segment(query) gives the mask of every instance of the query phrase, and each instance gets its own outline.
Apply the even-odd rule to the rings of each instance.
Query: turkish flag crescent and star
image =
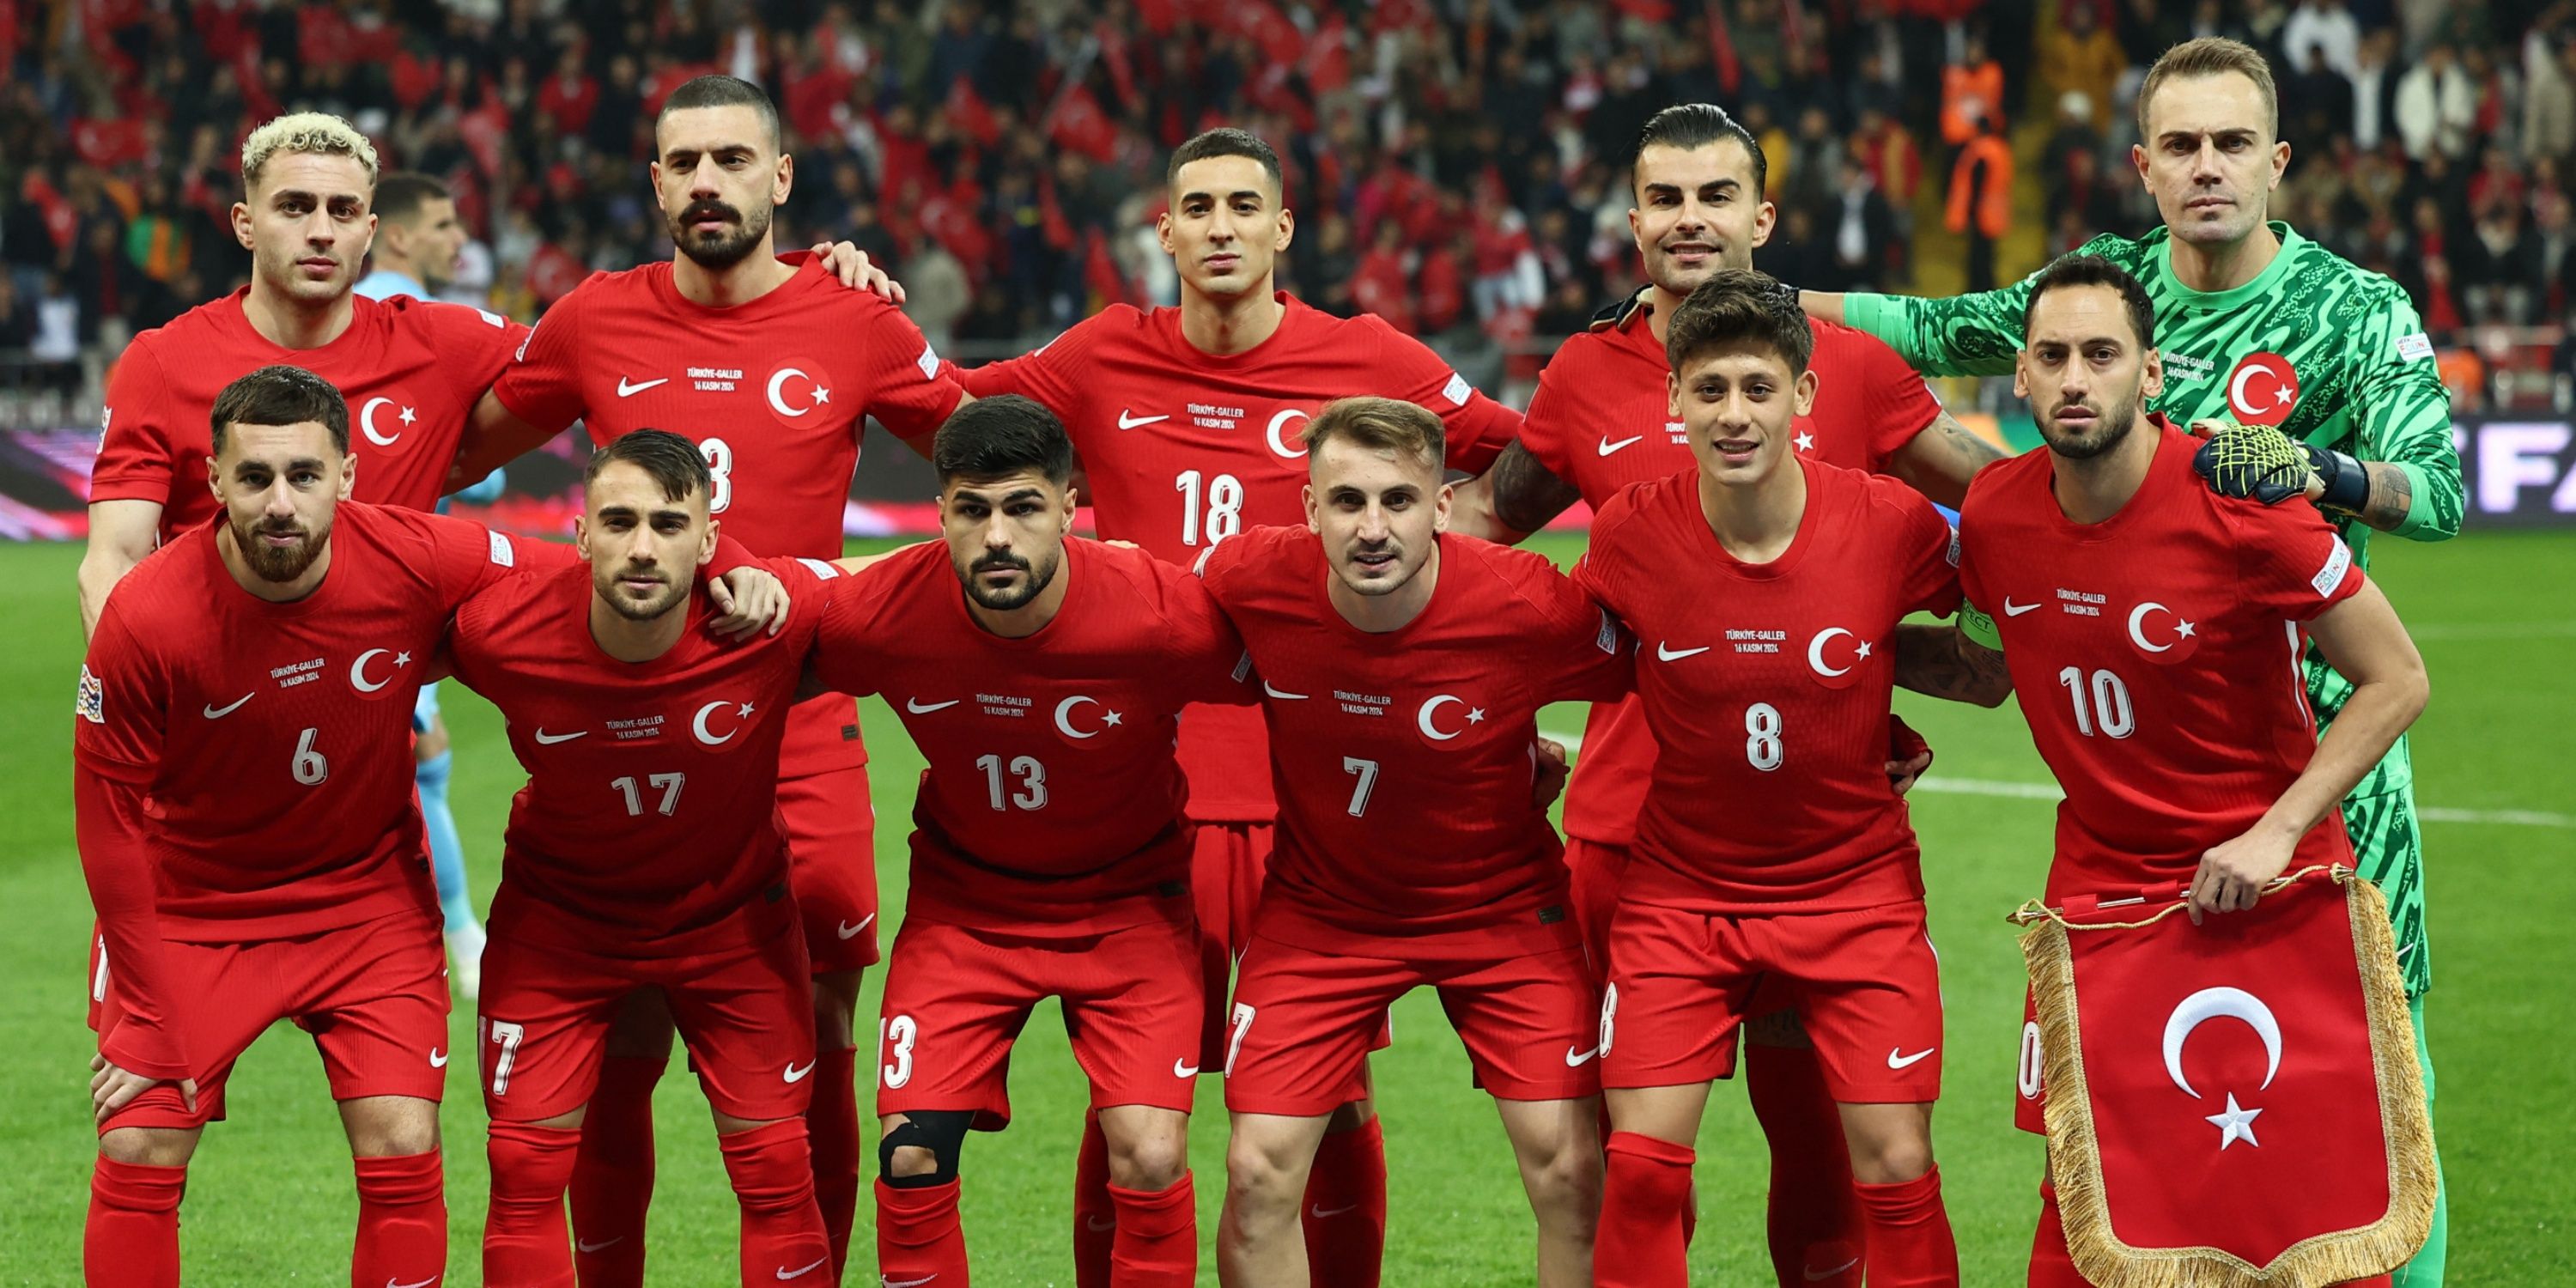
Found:
[[[2091,898],[2039,918],[2022,940],[2039,1016],[2051,1169],[2076,1267],[2103,1288],[2327,1285],[2377,1275],[2404,1263],[2426,1240],[2433,1210],[2433,1140],[2383,897],[2342,867],[2308,869],[2243,912],[2209,916],[2199,927],[2179,913],[2171,885],[2105,911]],[[2139,916],[2162,903],[2165,916]]]

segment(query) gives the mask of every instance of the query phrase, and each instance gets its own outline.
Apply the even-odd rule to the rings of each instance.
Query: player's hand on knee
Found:
[[[746,566],[733,569],[710,584],[710,597],[720,615],[710,624],[717,633],[738,642],[764,631],[775,636],[788,621],[790,601],[783,583],[773,574],[761,568]]]
[[[867,290],[897,305],[905,302],[905,290],[881,268],[873,263],[867,253],[848,241],[831,243],[817,243],[810,249],[827,270],[832,272],[845,287]]]
[[[91,1089],[95,1120],[102,1123],[152,1087],[164,1081],[126,1070],[109,1062],[103,1054],[95,1054],[89,1063],[92,1070]],[[197,1083],[193,1078],[177,1082],[186,1109],[193,1114],[197,1106]]]

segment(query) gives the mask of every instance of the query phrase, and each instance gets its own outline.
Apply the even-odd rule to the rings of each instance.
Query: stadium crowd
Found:
[[[79,360],[245,281],[249,260],[228,229],[239,141],[254,122],[301,105],[348,115],[377,139],[389,164],[444,179],[472,236],[454,292],[529,319],[595,268],[621,268],[663,253],[665,233],[636,173],[660,99],[693,74],[723,70],[768,85],[784,107],[800,175],[781,244],[830,232],[900,266],[913,315],[937,342],[1049,336],[1109,299],[1169,300],[1177,288],[1152,236],[1162,157],[1196,129],[1233,122],[1281,143],[1302,223],[1282,284],[1330,311],[1375,311],[1491,376],[1475,351],[1543,353],[1634,280],[1621,149],[1656,107],[1688,99],[1729,103],[1762,138],[1781,222],[1763,262],[1784,279],[1826,289],[1905,288],[1921,246],[1963,255],[1971,287],[1994,280],[1998,245],[2014,229],[2046,229],[2006,256],[2017,272],[2100,231],[2142,231],[2155,217],[2127,163],[2137,77],[2161,49],[2198,34],[2246,38],[2273,58],[2295,161],[2276,209],[2308,236],[2403,282],[2437,336],[2487,324],[2554,326],[2576,301],[2569,166],[2576,153],[2576,2],[2404,0],[1761,0],[1382,0],[858,2],[658,5],[635,0],[369,0],[295,4],[43,0],[1,8],[0,345],[76,383]]]

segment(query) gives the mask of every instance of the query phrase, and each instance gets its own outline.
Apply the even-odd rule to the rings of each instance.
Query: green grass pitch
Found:
[[[2576,759],[2576,533],[2480,532],[2446,545],[2375,542],[2380,577],[2431,661],[2435,697],[2415,736],[2431,872],[2437,981],[2428,1022],[2440,1073],[2437,1125],[2451,1184],[2453,1285],[2576,1284],[2567,1228],[2576,1197],[2576,823],[2566,774]],[[0,545],[0,577],[31,597],[0,657],[0,1130],[0,1284],[75,1284],[93,1138],[85,1095],[90,1036],[82,1024],[89,912],[71,836],[68,741],[80,643],[72,591],[75,547]],[[1926,789],[1914,797],[1949,1005],[1947,1092],[1936,1119],[1937,1147],[1969,1285],[2018,1284],[2036,1204],[2039,1146],[2009,1126],[2022,971],[2003,914],[2039,888],[2051,831],[2047,801]],[[345,1283],[355,1197],[347,1156],[310,1043],[283,1026],[253,1048],[231,1081],[231,1121],[210,1131],[192,1171],[182,1236],[189,1283],[205,1286]],[[1531,1224],[1491,1102],[1469,1089],[1464,1052],[1425,993],[1399,1007],[1396,1044],[1376,1064],[1390,1159],[1389,1285],[1495,1285],[1529,1281]],[[995,1285],[1069,1284],[1070,1182],[1083,1089],[1052,1006],[1040,1009],[1015,1060],[1016,1126],[969,1142],[964,1211],[979,1281]],[[676,1067],[660,1092],[661,1173],[650,1238],[654,1284],[733,1283],[736,1221],[701,1097]],[[1704,1214],[1693,1253],[1696,1280],[1760,1283],[1764,1153],[1739,1091],[1715,1096],[1697,1171]],[[481,903],[490,898],[506,801],[521,780],[491,707],[450,685],[444,699],[458,749],[453,794]],[[1901,710],[1940,749],[1934,784],[2045,782],[2019,717],[1900,696]],[[453,1062],[444,1118],[453,1238],[449,1284],[476,1285],[486,1180],[474,1060]],[[889,909],[901,906],[905,793],[919,762],[888,709],[871,699],[864,715],[877,766],[880,872]],[[1214,1078],[1203,1080],[1193,1145],[1205,1247],[1222,1191],[1224,1115]],[[865,1201],[850,1283],[872,1283]],[[454,1050],[472,1049],[470,1012],[453,1019]],[[1551,712],[1550,729],[1579,730],[1579,711]],[[1549,537],[1547,551],[1570,560],[1578,539]],[[1212,1253],[1203,1250],[1200,1282],[1215,1283]]]

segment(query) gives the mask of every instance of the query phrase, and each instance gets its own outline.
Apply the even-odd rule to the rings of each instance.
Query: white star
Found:
[[[1814,440],[1811,434],[1801,432],[1794,440],[1796,448],[1801,451],[1813,450]]]
[[[2194,633],[2194,624],[2188,621],[2180,621],[2177,628],[2177,638],[2190,638]]]
[[[1104,727],[1115,727],[1121,725],[1121,713],[1114,711],[1108,711],[1104,717]]]
[[[1471,708],[1467,718],[1470,724],[1483,722],[1486,717],[1484,711],[1480,708]]]
[[[738,713],[738,717],[747,717],[754,713],[755,704],[748,702],[739,704]]]
[[[2222,1151],[2240,1138],[2257,1148],[2259,1144],[2251,1125],[2262,1109],[2242,1109],[2231,1092],[2227,1097],[2226,1112],[2208,1116],[2204,1119],[2222,1130]]]
[[[2294,396],[2291,390],[2285,386],[2276,388],[2274,401],[2278,405],[2286,405],[2292,402]]]
[[[396,663],[397,667],[406,666],[411,659],[412,655],[407,652],[399,652],[396,657]]]
[[[401,408],[400,421],[407,426],[414,424],[417,418],[415,408],[408,406]]]
[[[830,392],[828,388],[817,386],[814,391],[814,401],[816,405],[828,404]]]
[[[1865,660],[1871,655],[1871,645],[1865,642],[1858,645],[1856,656],[1858,660]]]

